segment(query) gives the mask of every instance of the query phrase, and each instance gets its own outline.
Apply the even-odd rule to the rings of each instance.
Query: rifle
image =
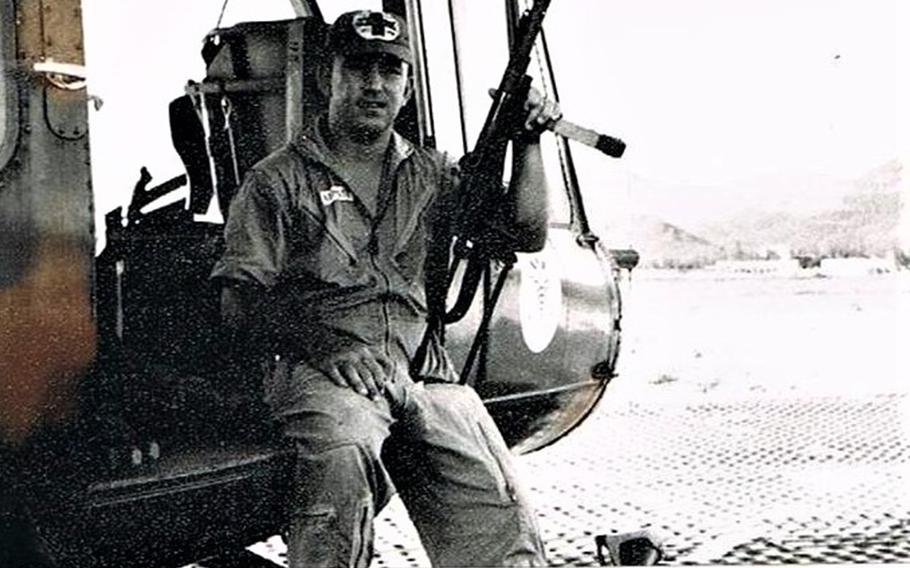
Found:
[[[502,174],[511,133],[520,123],[523,116],[523,106],[530,88],[531,78],[527,74],[532,52],[551,0],[536,0],[530,10],[524,13],[518,22],[508,63],[497,88],[492,94],[493,100],[474,148],[462,158],[459,217],[455,229],[454,257],[449,273],[449,288],[459,263],[467,263],[459,294],[454,306],[445,314],[444,324],[452,324],[463,318],[472,303],[481,276],[489,261],[495,259],[503,261],[507,266],[511,264],[512,248],[507,235],[496,234],[496,228],[487,224],[490,211],[494,211],[504,192]]]
[[[420,380],[452,382],[451,376],[439,376],[439,365],[450,367],[443,347],[445,326],[461,320],[470,309],[481,279],[489,276],[491,260],[502,264],[495,286],[484,280],[485,301],[482,319],[460,376],[460,382],[466,382],[486,333],[497,301],[509,271],[516,261],[514,240],[489,222],[489,211],[495,211],[504,194],[502,174],[508,147],[514,129],[520,125],[524,116],[523,106],[530,88],[531,78],[527,73],[534,47],[551,0],[535,0],[533,6],[521,16],[517,24],[509,59],[474,148],[462,158],[459,215],[455,227],[451,262],[445,258],[448,268],[443,286],[427,286],[428,320],[427,330],[411,364],[411,375]],[[580,141],[615,157],[621,156],[625,146],[621,141],[561,120],[547,127],[554,132]],[[465,268],[457,298],[452,308],[447,311],[446,300],[458,269],[464,263]]]
[[[503,195],[502,173],[511,131],[517,122],[530,85],[530,79],[527,75],[531,54],[551,0],[535,0],[534,6],[519,19],[516,38],[506,67],[474,149],[461,159],[460,215],[456,223],[451,263],[447,255],[442,261],[446,265],[444,282],[440,283],[431,281],[432,274],[427,274],[428,323],[424,336],[411,364],[411,374],[415,379],[433,382],[452,382],[451,364],[444,349],[444,326],[459,321],[470,308],[482,275],[489,270],[490,261],[497,258],[505,263],[496,290],[501,290],[505,274],[514,262],[514,255],[500,238],[482,238],[492,236],[482,219],[484,213],[492,210]],[[452,309],[447,311],[446,300],[458,268],[463,262],[467,262],[457,301]],[[460,382],[465,382],[472,365],[480,335],[485,328],[483,322],[460,377]],[[486,324],[492,315],[492,304],[488,315],[484,313]]]

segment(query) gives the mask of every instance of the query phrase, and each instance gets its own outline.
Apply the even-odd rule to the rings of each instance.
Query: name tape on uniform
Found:
[[[336,185],[326,190],[320,191],[320,198],[323,206],[328,206],[337,201],[348,202],[353,202],[354,198],[352,193],[345,187]]]

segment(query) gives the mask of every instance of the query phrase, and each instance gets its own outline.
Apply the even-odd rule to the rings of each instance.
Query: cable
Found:
[[[219,29],[221,25],[226,8],[228,4],[229,0],[224,0],[220,13],[219,17],[216,24],[215,29]]]

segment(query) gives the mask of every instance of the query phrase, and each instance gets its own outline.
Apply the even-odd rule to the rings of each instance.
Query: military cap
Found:
[[[344,13],[338,17],[329,29],[327,43],[329,52],[344,55],[355,55],[373,53],[387,53],[393,55],[411,65],[413,61],[407,26],[403,19],[396,15],[388,12],[363,10]]]

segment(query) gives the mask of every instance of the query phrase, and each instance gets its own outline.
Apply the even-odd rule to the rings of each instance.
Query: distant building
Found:
[[[887,274],[895,271],[897,267],[893,256],[891,257],[858,258],[826,258],[822,260],[818,271],[820,275],[832,277],[861,276],[876,274]]]
[[[794,277],[800,275],[800,262],[796,259],[786,258],[779,260],[730,260],[718,261],[710,270],[720,273],[744,276],[765,276],[770,275],[784,277]]]

